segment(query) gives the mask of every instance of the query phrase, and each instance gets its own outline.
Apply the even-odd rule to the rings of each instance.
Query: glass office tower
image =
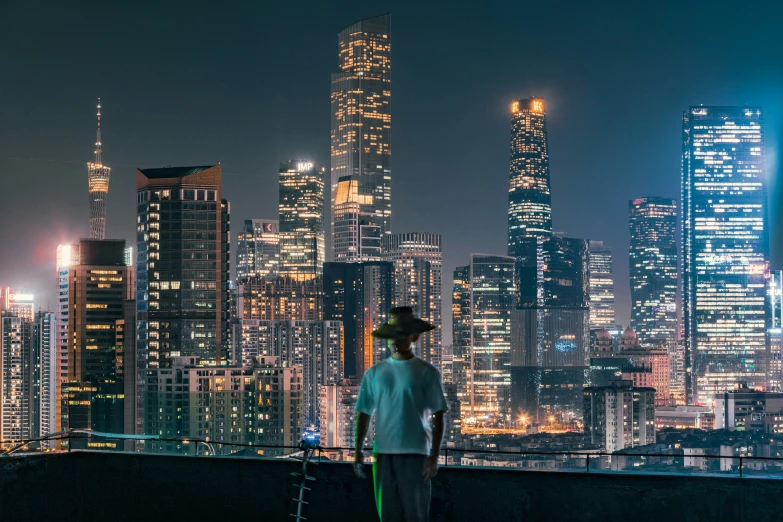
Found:
[[[678,273],[677,272],[677,244],[676,240],[677,210],[676,201],[669,198],[646,197],[635,199],[629,202],[629,226],[631,235],[629,255],[629,268],[632,304],[631,319],[631,327],[642,342],[665,341],[677,340],[677,322],[676,299]]]
[[[358,249],[350,250],[350,246],[357,247],[362,242],[356,237],[342,237],[343,235],[356,236],[362,228],[343,227],[338,230],[336,220],[340,214],[352,214],[354,220],[360,219],[377,227],[380,237],[391,231],[391,145],[391,73],[390,14],[385,14],[357,22],[339,33],[339,72],[331,76],[331,182],[333,213],[333,260],[338,261],[367,260]],[[339,179],[349,179],[358,192],[353,203],[361,203],[361,208],[336,210]]]
[[[442,264],[441,235],[435,234],[414,232],[399,234],[388,234],[384,237],[383,250],[383,259],[394,263],[394,306],[411,306],[415,315],[431,323],[435,329],[422,335],[416,343],[417,355],[432,364],[443,373],[442,346]]]
[[[613,264],[611,247],[604,245],[603,241],[590,240],[588,244],[589,252],[590,324],[590,330],[596,329],[609,328],[615,325],[615,301],[613,279]]]
[[[550,238],[530,237],[519,243],[527,245],[517,259],[517,272],[518,282],[517,309],[512,312],[511,365],[512,406],[515,412],[521,412],[530,418],[555,415],[558,422],[571,423],[582,416],[582,389],[586,382],[589,364],[590,287],[588,242],[583,239],[562,237],[558,235]]]
[[[683,115],[683,156],[682,167],[683,313],[686,356],[690,371],[686,373],[689,403],[710,404],[715,393],[733,389],[738,381],[764,390],[768,385],[768,364],[770,311],[767,290],[769,266],[768,218],[764,139],[761,108],[755,107],[698,107],[689,108]]]
[[[454,273],[454,320],[455,327],[454,348],[455,379],[460,389],[462,411],[468,415],[467,423],[491,425],[506,423],[511,413],[510,394],[511,379],[509,371],[511,344],[511,317],[516,298],[515,283],[515,257],[481,254],[471,254],[469,266],[457,268]],[[455,369],[458,364],[462,369]]]
[[[244,225],[237,237],[237,281],[242,282],[254,276],[267,277],[274,277],[278,275],[280,257],[279,236],[279,225],[277,220],[250,219],[244,221]]]
[[[290,161],[280,164],[279,179],[280,275],[303,281],[313,279],[322,273],[323,264],[325,260],[324,203],[325,188],[324,184],[325,168],[311,161]]]
[[[513,256],[520,256],[520,240],[527,237],[549,237],[552,232],[550,184],[545,105],[542,98],[533,97],[529,99],[514,101],[511,106],[511,128],[509,177],[510,181],[508,215],[508,255]]]
[[[180,356],[195,356],[205,360],[222,360],[228,353],[229,220],[229,203],[221,197],[221,165],[211,166],[157,168],[137,170],[137,197],[138,277],[137,284],[138,316],[138,363],[140,367],[170,367],[172,358]]]

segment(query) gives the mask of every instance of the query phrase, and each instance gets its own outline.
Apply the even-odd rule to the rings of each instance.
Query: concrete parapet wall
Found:
[[[68,453],[0,459],[0,518],[3,522],[61,520],[120,522],[124,521],[235,520],[293,520],[295,490],[291,473],[301,470],[301,465],[288,460],[205,457],[187,457],[134,454],[72,452]],[[751,520],[758,522],[783,519],[783,481],[773,480],[599,473],[595,474],[463,468],[443,468],[433,483],[432,521],[590,521],[623,520],[720,521]],[[311,483],[304,515],[309,522],[375,520],[371,479],[361,481],[353,477],[351,466],[337,462],[308,467],[317,480]]]

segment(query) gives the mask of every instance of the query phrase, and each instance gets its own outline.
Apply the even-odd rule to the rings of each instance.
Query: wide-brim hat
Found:
[[[415,317],[411,307],[397,307],[390,310],[389,314],[390,319],[378,329],[372,332],[373,337],[385,339],[396,339],[405,338],[415,334],[421,334],[429,331],[434,330],[434,326],[421,319]]]

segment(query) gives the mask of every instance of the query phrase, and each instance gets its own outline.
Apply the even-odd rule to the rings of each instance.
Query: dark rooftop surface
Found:
[[[179,178],[188,176],[215,166],[191,166],[189,167],[170,167],[156,168],[140,169],[138,170],[149,179]]]

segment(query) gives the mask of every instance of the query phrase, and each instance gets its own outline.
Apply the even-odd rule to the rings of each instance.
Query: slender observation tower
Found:
[[[89,237],[92,239],[105,239],[106,205],[110,174],[110,167],[103,165],[101,157],[102,148],[101,137],[101,106],[99,97],[97,108],[97,134],[95,146],[95,162],[88,162],[88,184],[90,200],[90,233]]]

